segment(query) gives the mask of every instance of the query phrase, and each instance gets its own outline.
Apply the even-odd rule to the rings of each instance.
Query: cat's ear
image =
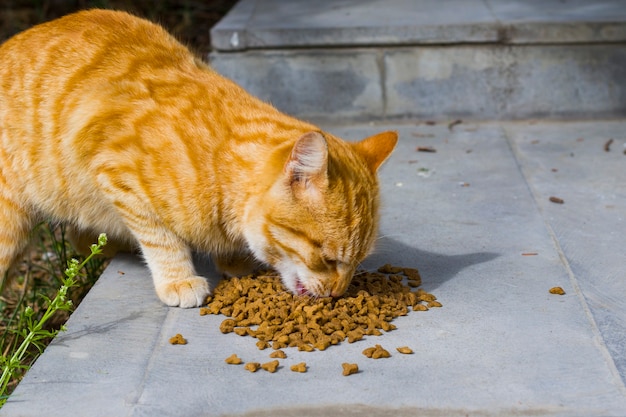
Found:
[[[289,183],[294,190],[311,192],[320,191],[327,186],[328,182],[327,172],[328,164],[328,145],[323,135],[318,132],[309,132],[300,137],[293,146],[289,159],[285,162],[284,171]]]
[[[365,160],[370,169],[375,172],[389,156],[393,150],[398,140],[398,134],[394,131],[387,131],[367,138],[353,145],[357,151]]]

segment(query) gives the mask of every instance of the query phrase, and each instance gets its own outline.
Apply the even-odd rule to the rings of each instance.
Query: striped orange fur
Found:
[[[397,133],[385,132],[356,143],[348,143],[307,123],[282,114],[213,71],[159,26],[122,12],[91,10],[74,14],[35,27],[13,37],[0,47],[0,272],[2,276],[25,244],[32,226],[44,217],[66,223],[86,233],[106,232],[110,239],[137,243],[151,271],[158,296],[167,305],[186,307],[200,306],[210,291],[206,280],[196,275],[191,258],[192,250],[212,253],[219,267],[237,274],[257,262],[266,263],[280,272],[288,289],[314,295],[341,295],[346,288],[356,267],[371,250],[377,229],[378,191],[376,171],[396,145]]]

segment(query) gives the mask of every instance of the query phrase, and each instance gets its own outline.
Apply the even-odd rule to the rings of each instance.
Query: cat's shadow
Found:
[[[454,255],[448,255],[419,249],[388,237],[382,237],[377,244],[378,249],[362,263],[362,269],[373,271],[385,264],[390,264],[397,266],[417,268],[422,276],[423,288],[428,291],[436,289],[442,284],[458,275],[460,271],[470,266],[491,261],[500,255],[492,252],[477,252]],[[217,270],[208,256],[196,255],[195,260],[196,268],[200,275],[207,277],[212,288],[224,277]]]
[[[473,265],[491,261],[501,255],[493,252],[476,252],[452,255],[443,254],[424,250],[414,247],[388,237],[382,237],[377,245],[378,249],[363,262],[363,267],[368,270],[373,270],[386,263],[398,266],[417,268],[420,272],[424,289],[431,290],[435,289],[445,282],[457,276],[460,271]]]

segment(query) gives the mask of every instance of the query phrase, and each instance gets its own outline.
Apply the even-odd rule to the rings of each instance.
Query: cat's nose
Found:
[[[347,288],[347,285],[343,285],[342,283],[339,283],[334,285],[330,292],[330,296],[334,298],[338,298],[344,294]]]

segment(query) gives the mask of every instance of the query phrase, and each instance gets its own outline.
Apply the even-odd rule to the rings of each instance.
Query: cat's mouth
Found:
[[[298,295],[303,295],[307,294],[308,291],[304,286],[300,279],[296,278],[295,293]]]

